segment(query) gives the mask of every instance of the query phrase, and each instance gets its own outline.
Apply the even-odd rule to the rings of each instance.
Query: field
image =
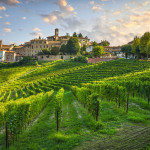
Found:
[[[92,64],[80,63],[62,60],[44,63],[41,63],[37,66],[9,67],[1,68],[0,85],[0,149],[4,150],[6,146],[6,136],[7,138],[7,146],[11,150],[47,150],[51,149],[54,150],[59,149],[64,150],[77,149],[101,150],[110,149],[115,150],[144,149],[150,149],[150,66],[150,62],[146,61],[126,60],[119,59],[111,61]],[[7,134],[4,132],[7,124]]]

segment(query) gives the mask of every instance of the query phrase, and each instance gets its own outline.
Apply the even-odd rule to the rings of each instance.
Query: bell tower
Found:
[[[57,27],[55,30],[55,40],[57,41],[59,38],[59,29]]]
[[[0,49],[2,49],[2,40],[0,40]]]

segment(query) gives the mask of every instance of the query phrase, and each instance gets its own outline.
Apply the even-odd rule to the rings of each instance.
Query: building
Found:
[[[68,41],[71,37],[69,36],[59,36],[59,30],[57,29],[55,29],[55,35],[47,37],[47,39],[44,39],[40,37],[32,40],[29,41],[31,42],[27,42],[23,45],[18,46],[13,49],[16,53],[16,54],[20,54],[24,56],[30,56],[35,57],[38,53],[42,51],[42,49],[46,49],[51,50],[52,47],[59,47],[59,48],[64,44],[66,45]],[[87,38],[82,38],[78,37],[79,41],[80,48],[81,47],[84,45],[88,45],[90,44],[90,40]]]
[[[3,50],[8,51],[13,50],[14,46],[14,44],[8,45],[3,45],[2,40],[0,40],[0,50]]]
[[[106,52],[108,52],[115,55],[120,56],[121,54],[121,57],[123,53],[121,51],[121,46],[104,46],[105,53]]]
[[[8,45],[3,45],[2,40],[0,40],[0,62],[15,62],[16,60],[15,61],[16,55],[17,54],[13,51],[12,51],[14,47],[14,44]]]
[[[5,50],[0,50],[0,62],[3,62],[5,59]]]
[[[8,62],[15,62],[16,60],[16,53],[13,51],[5,51],[5,60],[3,61]]]

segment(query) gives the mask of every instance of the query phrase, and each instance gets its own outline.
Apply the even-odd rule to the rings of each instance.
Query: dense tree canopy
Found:
[[[97,46],[98,45],[96,41],[94,41],[93,44],[93,46]]]
[[[125,54],[127,60],[127,57],[131,55],[132,48],[131,45],[124,45],[121,49],[122,52],[125,53]]]
[[[78,37],[82,37],[81,38],[84,36],[80,33],[79,32]]]
[[[96,46],[92,49],[93,55],[94,57],[98,57],[102,56],[105,52],[104,51],[104,47],[100,46]]]
[[[67,53],[67,46],[64,44],[63,44],[60,49],[60,52],[63,54]]]
[[[79,42],[77,37],[74,37],[70,38],[66,46],[67,46],[67,53],[70,54],[77,54],[80,50]]]
[[[51,55],[58,55],[59,53],[59,47],[52,47],[51,51]]]
[[[136,56],[139,58],[140,56],[140,47],[139,49],[140,42],[140,38],[138,37],[136,37],[135,36],[134,41],[132,45],[132,51],[131,52]]]
[[[73,34],[73,37],[77,37],[77,33],[75,31]]]
[[[147,57],[147,59],[150,54],[150,45],[149,47],[150,43],[150,32],[146,32],[141,38],[140,43],[140,47],[139,45],[140,49],[140,53],[145,54],[146,54]]]
[[[100,45],[103,46],[109,46],[110,44],[110,42],[106,40],[102,41],[101,41]]]

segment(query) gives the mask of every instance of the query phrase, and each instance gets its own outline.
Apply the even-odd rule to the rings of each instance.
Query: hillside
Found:
[[[19,149],[23,150],[30,149],[63,149],[141,149],[145,149],[150,147],[150,121],[150,104],[147,103],[147,98],[150,98],[148,94],[149,90],[150,66],[150,62],[145,61],[127,60],[119,59],[111,61],[92,64],[80,63],[68,61],[57,61],[45,63],[38,66],[14,67],[1,69],[2,75],[0,78],[1,83],[0,98],[0,149],[5,149],[5,137],[4,126],[6,121],[11,132],[9,136],[10,149]],[[61,103],[61,114],[59,132],[56,131],[56,116],[55,112],[57,96],[58,92],[61,88],[65,89],[63,101]],[[98,121],[95,120],[95,117],[91,111],[94,106],[90,100],[92,92],[98,95],[99,107],[99,112]],[[128,114],[126,111],[126,102],[128,93],[129,93],[128,106]]]

